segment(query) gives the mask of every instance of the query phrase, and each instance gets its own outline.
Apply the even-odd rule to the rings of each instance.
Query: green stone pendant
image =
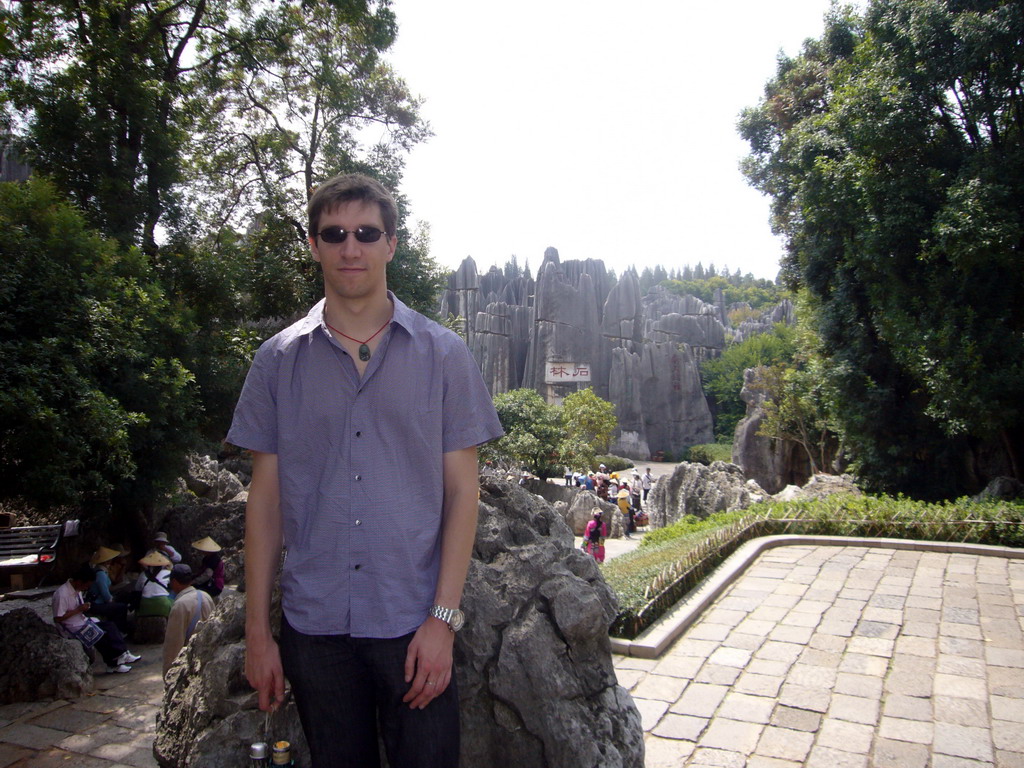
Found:
[[[367,344],[364,343],[360,345],[358,350],[359,354],[359,359],[364,362],[369,361],[371,356],[370,350]]]

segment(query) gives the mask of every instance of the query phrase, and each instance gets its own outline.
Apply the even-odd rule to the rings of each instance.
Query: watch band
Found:
[[[429,611],[429,615],[446,623],[451,631],[456,632],[460,630],[464,623],[464,613],[458,608],[449,608],[439,605],[433,605]]]

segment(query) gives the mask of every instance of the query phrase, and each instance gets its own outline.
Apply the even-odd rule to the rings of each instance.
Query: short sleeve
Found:
[[[442,452],[447,453],[479,445],[500,437],[504,434],[491,398],[474,359],[465,343],[456,335],[445,358],[443,373],[444,379]]]
[[[277,412],[274,385],[276,381],[275,370],[277,357],[268,341],[258,350],[247,376],[235,410],[231,426],[226,439],[228,443],[247,449],[268,453],[277,453],[278,446],[277,433]]]

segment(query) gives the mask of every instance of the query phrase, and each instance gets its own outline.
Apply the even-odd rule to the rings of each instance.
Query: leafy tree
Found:
[[[1020,278],[1020,255],[1024,237],[1024,98],[1020,76],[1024,10],[1018,1],[872,0],[863,14],[834,9],[821,39],[808,41],[798,58],[782,58],[760,104],[744,113],[740,129],[753,150],[744,167],[751,183],[772,197],[773,227],[789,241],[783,276],[792,286],[806,286],[822,342],[823,373],[838,394],[838,419],[856,469],[874,486],[931,496],[955,494],[976,485],[979,478],[963,474],[983,446],[1000,447],[1005,472],[1019,477],[1024,415],[1017,391],[1024,365],[1024,282]]]
[[[606,453],[617,424],[614,405],[598,397],[591,387],[566,395],[561,406],[560,413],[564,437],[560,445],[559,453],[565,466],[579,468],[592,466],[595,454]]]
[[[147,259],[138,249],[127,249],[89,229],[80,213],[61,199],[50,183],[34,180],[25,184],[0,184],[0,353],[5,363],[0,369],[0,487],[5,498],[19,497],[36,505],[79,504],[94,516],[112,508],[123,517],[143,506],[182,469],[185,445],[191,440],[197,407],[192,376],[176,356],[176,342],[192,330],[174,315]]]
[[[560,472],[561,466],[558,454],[558,446],[562,436],[562,427],[557,406],[549,405],[536,390],[522,388],[494,396],[494,404],[505,433],[503,437],[482,447],[481,460],[490,460],[511,470],[523,465],[539,477],[554,476]]]
[[[731,442],[736,426],[746,413],[746,405],[740,398],[740,392],[743,386],[743,374],[746,369],[786,362],[792,360],[794,353],[794,331],[783,324],[777,324],[771,333],[759,334],[736,344],[728,345],[720,357],[706,360],[701,366],[702,383],[705,394],[714,400],[715,412],[715,434],[717,440]]]

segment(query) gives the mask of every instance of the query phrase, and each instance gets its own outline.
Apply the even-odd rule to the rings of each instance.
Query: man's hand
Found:
[[[405,681],[412,684],[402,700],[414,709],[423,709],[447,688],[451,680],[453,657],[454,634],[445,622],[429,616],[416,632],[409,646],[405,666]]]
[[[246,647],[245,672],[249,684],[259,692],[259,709],[263,711],[275,711],[284,702],[285,680],[278,645],[273,639],[259,640],[247,638]]]

